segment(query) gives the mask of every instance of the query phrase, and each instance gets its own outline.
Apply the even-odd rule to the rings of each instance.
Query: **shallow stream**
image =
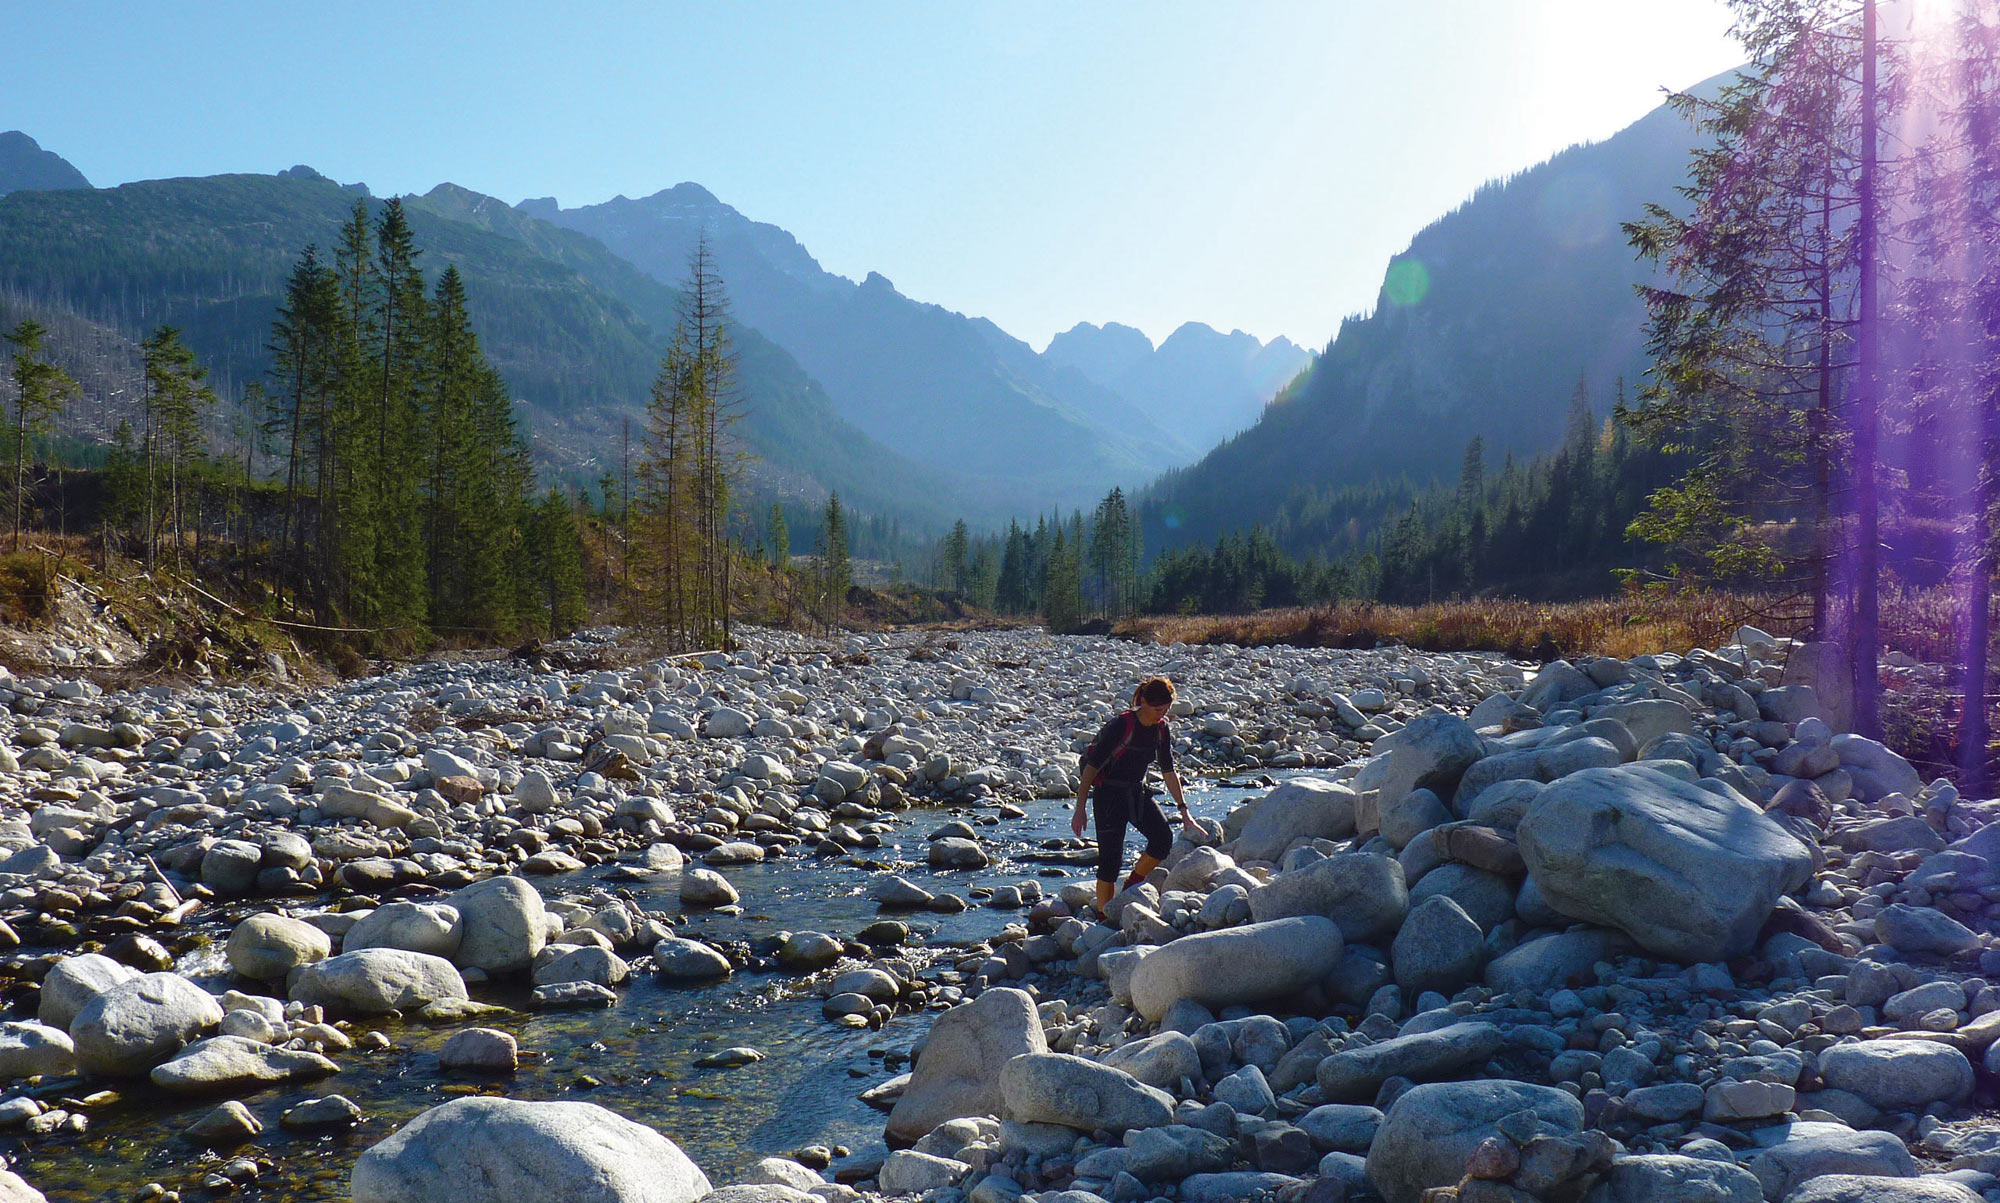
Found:
[[[275,1163],[230,1197],[298,1203],[345,1200],[353,1159],[420,1112],[465,1092],[593,1102],[669,1135],[720,1187],[760,1158],[814,1144],[845,1146],[859,1154],[880,1145],[884,1116],[858,1099],[861,1092],[908,1068],[900,1060],[928,1028],[927,1016],[897,1017],[883,1031],[842,1027],[823,1018],[819,996],[789,974],[741,973],[718,985],[670,988],[636,967],[614,1006],[602,1010],[507,1014],[474,1022],[514,1033],[522,1051],[521,1069],[505,1079],[440,1071],[436,1049],[462,1024],[376,1023],[394,1042],[388,1050],[333,1052],[341,1071],[332,1077],[239,1096],[264,1125],[262,1134],[235,1150],[200,1151],[180,1134],[230,1095],[191,1100],[166,1094],[142,1078],[108,1085],[116,1099],[71,1107],[108,1084],[68,1082],[46,1092],[43,1102],[86,1113],[90,1126],[82,1135],[0,1139],[10,1165],[54,1202],[126,1203],[155,1181],[191,1200],[215,1197],[201,1182],[239,1157]],[[1090,876],[1089,866],[1051,866],[1029,859],[1048,839],[1070,836],[1067,800],[1035,800],[1023,818],[980,829],[995,864],[984,870],[935,872],[925,868],[926,836],[953,815],[943,811],[910,811],[868,856],[936,893],[955,893],[975,904],[959,915],[896,912],[930,943],[976,942],[1026,914],[984,907],[969,891],[1038,877],[1049,890]],[[743,897],[739,914],[690,911],[675,929],[687,936],[744,941],[786,930],[824,930],[847,937],[883,915],[865,893],[878,871],[843,861],[795,856],[723,871]],[[280,1128],[279,1115],[302,1100],[339,1092],[363,1108],[365,1121],[339,1135],[301,1135]],[[1212,825],[1256,787],[1193,780],[1189,797],[1197,817]],[[647,911],[679,913],[677,877],[621,883]],[[731,1070],[693,1068],[705,1054],[734,1045],[757,1048],[765,1059]],[[603,866],[540,884],[551,898],[589,886],[612,868]],[[475,988],[479,1001],[521,1006],[525,988]],[[197,954],[180,967],[187,973],[220,965],[214,954]]]

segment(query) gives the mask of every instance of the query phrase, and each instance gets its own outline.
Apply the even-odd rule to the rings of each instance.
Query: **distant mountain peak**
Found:
[[[719,209],[735,212],[701,184],[685,181],[642,198],[639,203],[654,211],[669,211],[686,208]],[[621,196],[619,200],[629,199]]]
[[[1237,329],[1226,335],[1199,321],[1187,321],[1156,347],[1142,331],[1113,321],[1100,326],[1083,321],[1051,340],[1043,355],[1141,407],[1195,446],[1210,446],[1254,422],[1261,409],[1310,357],[1285,340],[1274,340],[1268,347],[1254,336]]]
[[[89,188],[93,187],[84,175],[60,155],[42,148],[32,137],[21,131],[0,132],[0,195],[13,191],[50,191]]]
[[[276,173],[281,178],[292,178],[319,182],[334,183],[329,177],[306,164],[298,164]]]

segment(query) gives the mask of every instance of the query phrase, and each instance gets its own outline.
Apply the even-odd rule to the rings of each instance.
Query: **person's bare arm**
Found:
[[[1185,798],[1182,783],[1176,771],[1168,771],[1163,774],[1163,780],[1168,791],[1172,795],[1180,810],[1184,822],[1190,822],[1194,821]]]
[[[1071,824],[1073,831],[1079,838],[1082,834],[1087,820],[1088,796],[1099,773],[1098,766],[1085,764],[1080,773],[1076,804]]]

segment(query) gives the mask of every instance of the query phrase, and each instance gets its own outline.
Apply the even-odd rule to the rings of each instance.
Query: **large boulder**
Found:
[[[453,961],[461,967],[476,968],[490,974],[517,973],[528,969],[547,941],[547,925],[543,901],[535,886],[517,876],[497,876],[469,885],[449,896],[448,903],[458,912],[460,937]]]
[[[1464,772],[1485,753],[1484,743],[1465,719],[1445,712],[1420,715],[1400,729],[1375,741],[1372,755],[1351,782],[1355,792],[1375,791],[1380,799],[1395,801],[1418,789],[1428,789],[1442,798],[1450,798]]]
[[[1468,814],[1487,790],[1503,782],[1519,780],[1551,782],[1583,769],[1616,766],[1628,759],[1611,741],[1594,736],[1550,741],[1535,747],[1486,757],[1469,768],[1460,783],[1456,804],[1460,812]]]
[[[724,954],[708,945],[684,937],[668,936],[656,944],[653,956],[656,973],[661,979],[672,982],[704,981],[729,977],[733,971],[731,963]]]
[[[1693,717],[1685,705],[1668,698],[1648,698],[1597,707],[1593,712],[1593,718],[1614,718],[1626,727],[1638,746],[1643,746],[1659,736],[1678,733],[1691,735],[1696,733]]]
[[[174,1058],[151,1069],[152,1082],[171,1093],[200,1094],[329,1075],[338,1072],[339,1067],[323,1055],[309,1051],[281,1048],[240,1036],[222,1035],[192,1044]]]
[[[64,1030],[33,1021],[0,1022],[0,1082],[38,1075],[64,1077],[76,1073],[74,1042]]]
[[[1289,917],[1317,915],[1333,920],[1345,941],[1370,943],[1393,935],[1400,927],[1408,907],[1408,891],[1401,865],[1394,859],[1373,853],[1353,852],[1328,857],[1289,872],[1277,874],[1265,884],[1249,892],[1252,919],[1260,923]]]
[[[948,1010],[936,1018],[904,1090],[890,1114],[886,1134],[891,1141],[913,1142],[948,1120],[969,1116],[999,1115],[1004,1104],[995,1068],[1024,1053],[1047,1053],[1048,1047],[1032,996],[1014,988],[988,989],[971,1002]]]
[[[1843,733],[1833,736],[1832,747],[1839,756],[1841,768],[1849,774],[1853,784],[1853,796],[1865,802],[1874,802],[1896,792],[1913,799],[1923,786],[1922,778],[1908,761],[1881,743],[1859,735]]]
[[[450,906],[393,900],[373,910],[356,922],[343,938],[342,951],[349,952],[370,948],[392,948],[424,953],[449,959],[457,955],[462,937],[459,912]]]
[[[1234,847],[1235,859],[1276,861],[1295,840],[1321,838],[1339,840],[1355,834],[1357,798],[1353,788],[1316,778],[1295,778],[1278,785],[1257,803]]]
[[[1732,1162],[1666,1154],[1619,1157],[1586,1196],[1583,1203],[1763,1203],[1764,1196],[1756,1177]]]
[[[1620,932],[1593,928],[1580,928],[1525,942],[1487,964],[1484,975],[1485,984],[1503,992],[1524,991],[1545,993],[1568,984],[1572,979],[1589,975],[1595,965],[1633,952],[1632,941]]]
[[[1533,681],[1528,684],[1519,697],[1520,703],[1545,713],[1564,704],[1596,692],[1599,687],[1590,677],[1564,660],[1558,659],[1543,666]]]
[[[1506,1038],[1497,1025],[1478,1021],[1464,1021],[1426,1032],[1403,1035],[1332,1054],[1321,1061],[1315,1073],[1324,1098],[1333,1102],[1350,1102],[1373,1098],[1382,1083],[1395,1076],[1421,1082],[1441,1078],[1484,1064],[1500,1051]]]
[[[140,1075],[175,1054],[199,1035],[221,1023],[223,1010],[215,998],[180,975],[162,972],[146,974],[124,981],[93,997],[76,1016],[70,1028],[78,1066],[87,1074],[110,1077]]]
[[[1858,1131],[1836,1123],[1802,1122],[1786,1125],[1782,1139],[1743,1161],[1762,1186],[1766,1200],[1785,1200],[1798,1186],[1822,1175],[1845,1174],[1881,1177],[1913,1177],[1917,1171],[1915,1161],[1902,1141],[1888,1131]]]
[[[1784,1203],[1983,1203],[1983,1196],[1963,1183],[1940,1177],[1902,1178],[1844,1174],[1826,1174],[1808,1180],[1785,1197]]]
[[[291,988],[290,997],[296,1001],[365,1014],[467,999],[463,978],[451,962],[435,956],[400,949],[372,948],[341,954],[306,968]]]
[[[75,1017],[92,998],[112,987],[140,976],[139,971],[99,953],[87,953],[58,960],[44,976],[37,1015],[38,1022],[68,1031]]]
[[[1401,1095],[1387,1113],[1367,1153],[1367,1177],[1388,1203],[1417,1203],[1426,1189],[1457,1184],[1471,1155],[1481,1142],[1496,1134],[1498,1121],[1521,1112],[1533,1112],[1534,1128],[1544,1135],[1568,1136],[1583,1128],[1583,1107],[1575,1097],[1555,1088],[1508,1080],[1422,1084]]]
[[[1158,1022],[1172,1004],[1187,998],[1217,1011],[1228,1005],[1265,1001],[1296,993],[1325,977],[1333,968],[1343,948],[1342,932],[1335,922],[1321,915],[1304,915],[1183,936],[1159,947],[1139,962],[1129,983],[1134,1008],[1149,1021]]]
[[[1413,910],[1432,897],[1448,897],[1457,904],[1485,931],[1490,931],[1514,915],[1519,880],[1460,863],[1448,863],[1439,866],[1423,876],[1409,891],[1409,904]]]
[[[1203,1078],[1200,1054],[1192,1040],[1184,1033],[1170,1030],[1129,1042],[1105,1054],[1102,1063],[1127,1073],[1147,1085],[1172,1089],[1184,1078],[1197,1082]]]
[[[1446,895],[1436,895],[1413,907],[1392,945],[1392,960],[1398,984],[1409,998],[1431,989],[1449,996],[1478,976],[1485,957],[1484,932],[1463,908]]]
[[[1964,1053],[1945,1044],[1919,1039],[1885,1039],[1843,1043],[1820,1052],[1817,1070],[1828,1087],[1854,1093],[1876,1108],[1887,1111],[1921,1111],[1935,1102],[1960,1103],[1970,1097],[1975,1084],[1974,1068]]]
[[[284,980],[291,971],[326,958],[331,952],[331,941],[326,932],[303,920],[278,914],[259,914],[243,919],[232,931],[226,947],[226,955],[232,970],[243,977],[261,980]]]
[[[351,1203],[693,1203],[711,1192],[711,1182],[673,1142],[657,1132],[592,1104],[577,1102],[526,1102],[494,1097],[466,1097],[429,1109],[357,1159],[351,1177]]]
[[[1540,894],[1560,913],[1624,931],[1649,952],[1684,963],[1720,961],[1748,952],[1779,897],[1801,885],[1812,871],[1812,852],[1754,805],[1729,791],[1713,791],[1648,768],[1634,767],[1588,769],[1551,784],[1537,796],[1519,830],[1520,849]]]
[[[1853,680],[1849,661],[1844,649],[1831,642],[1820,641],[1801,644],[1794,648],[1785,662],[1781,683],[1785,686],[1802,685],[1811,687],[1818,705],[1817,714],[1836,732],[1847,732],[1853,725]]]
[[[1051,1123],[1087,1132],[1101,1129],[1115,1132],[1166,1125],[1172,1121],[1174,1100],[1168,1092],[1148,1086],[1120,1070],[1075,1056],[1055,1053],[1027,1053],[1011,1058],[1002,1066],[999,1077],[1005,1118],[1018,1123]]]

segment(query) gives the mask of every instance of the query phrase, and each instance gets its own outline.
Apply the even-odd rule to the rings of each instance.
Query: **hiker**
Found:
[[[1145,780],[1149,766],[1158,762],[1166,788],[1178,804],[1183,825],[1194,824],[1173,761],[1170,731],[1165,719],[1175,695],[1174,685],[1164,677],[1145,680],[1133,693],[1132,708],[1107,721],[1085,752],[1072,828],[1080,838],[1084,830],[1093,788],[1097,796],[1096,834],[1099,847],[1096,887],[1099,915],[1113,896],[1122,861],[1125,833],[1128,823],[1146,837],[1147,844],[1124,888],[1143,882],[1167,854],[1173,842],[1167,820]]]

